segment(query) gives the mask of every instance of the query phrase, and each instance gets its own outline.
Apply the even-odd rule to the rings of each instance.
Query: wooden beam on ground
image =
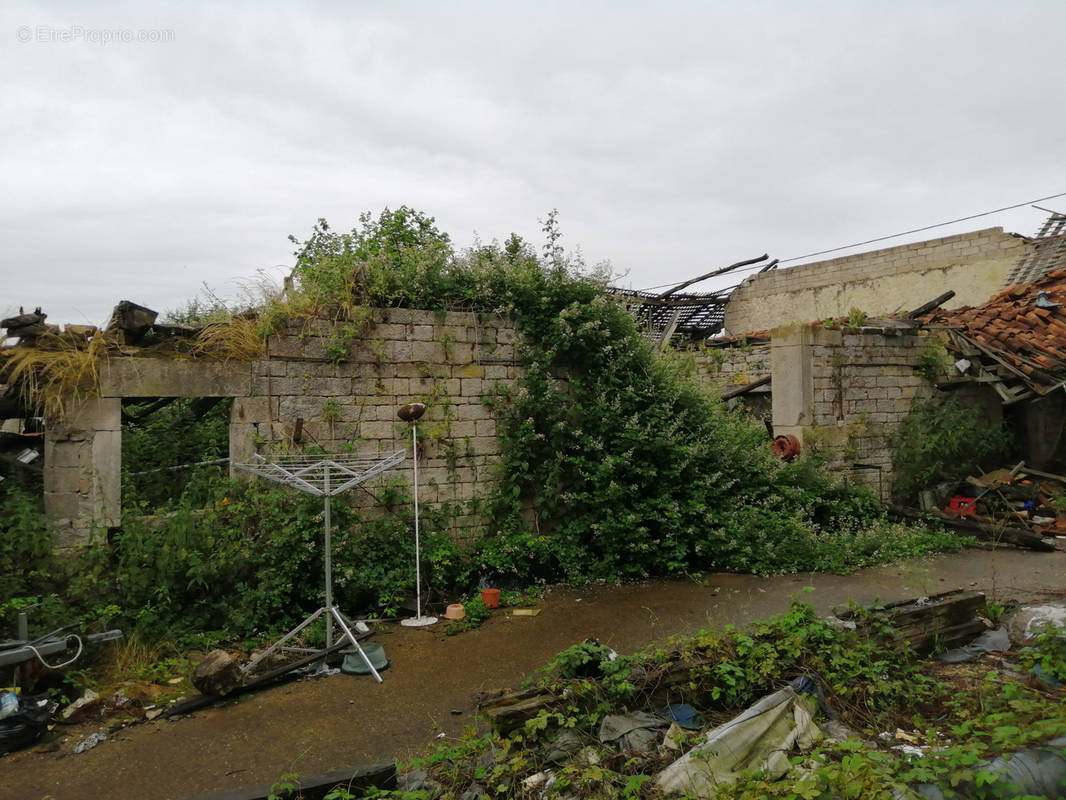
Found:
[[[336,788],[345,789],[353,797],[363,797],[370,788],[383,789],[394,789],[396,785],[396,767],[393,762],[335,770],[326,773],[298,778],[295,782],[298,787],[292,792],[284,790],[276,791],[271,785],[228,790],[188,796],[182,800],[267,800],[274,797],[290,800],[322,800]]]
[[[979,539],[996,543],[1008,543],[1022,548],[1045,552],[1052,552],[1056,550],[1055,546],[1045,541],[1039,534],[1027,529],[986,524],[960,518],[954,518],[891,504],[888,509],[891,516],[898,518],[923,522],[934,522],[959,531],[970,534]]]

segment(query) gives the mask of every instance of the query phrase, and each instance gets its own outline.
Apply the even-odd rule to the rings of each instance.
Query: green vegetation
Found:
[[[628,311],[603,293],[607,272],[563,251],[555,211],[543,223],[546,244],[540,254],[518,236],[457,252],[429,216],[404,207],[362,217],[353,231],[337,233],[321,220],[296,250],[296,290],[261,302],[257,319],[217,327],[204,356],[252,358],[263,334],[289,321],[326,315],[341,332],[329,357],[340,363],[355,338],[372,336],[372,306],[511,314],[523,336],[521,377],[511,389],[487,399],[496,416],[503,451],[491,496],[469,503],[441,504],[425,509],[424,570],[432,586],[463,594],[484,575],[506,588],[539,580],[615,580],[683,574],[711,568],[772,573],[811,569],[840,570],[959,546],[958,539],[888,524],[879,505],[866,490],[841,487],[809,460],[786,466],[771,457],[762,426],[731,411],[690,377],[691,361],[661,356],[649,347]],[[283,629],[321,603],[321,502],[290,491],[229,481],[211,467],[186,472],[145,472],[155,467],[209,460],[225,453],[227,409],[180,400],[140,420],[138,408],[129,408],[124,457],[126,512],[122,527],[74,560],[53,564],[33,501],[9,494],[1,556],[12,567],[0,603],[40,600],[44,618],[80,618],[100,607],[118,607],[120,621],[148,639],[198,636],[239,637]],[[335,502],[337,600],[349,610],[390,612],[411,587],[410,501],[404,487],[389,483],[379,497],[388,514],[364,520]],[[448,517],[476,513],[484,515],[488,525],[474,545],[462,550],[445,532]],[[217,303],[205,301],[172,314],[189,322],[218,313]],[[339,410],[327,401],[322,417],[334,421]]]
[[[700,739],[701,733],[680,732],[680,750],[627,751],[599,744],[598,728],[605,715],[658,710],[669,703],[690,703],[703,717],[703,731],[726,721],[797,676],[815,677],[828,705],[851,732],[845,739],[823,738],[809,753],[791,753],[792,772],[778,781],[758,772],[746,772],[735,785],[719,785],[717,797],[734,800],[776,797],[792,800],[901,797],[923,782],[978,798],[1016,796],[993,769],[982,769],[982,761],[1066,734],[1066,709],[1059,693],[1049,693],[979,664],[946,667],[921,660],[899,642],[885,622],[865,611],[858,615],[858,630],[842,630],[819,618],[808,604],[794,604],[788,612],[744,630],[704,631],[643,652],[610,660],[607,649],[590,641],[562,652],[533,679],[533,686],[545,699],[539,711],[507,733],[471,728],[460,739],[443,742],[403,768],[427,771],[437,791],[379,791],[369,796],[381,798],[460,797],[476,784],[489,797],[533,796],[524,783],[539,773],[542,798],[662,797],[653,784],[654,776]],[[923,752],[919,755],[900,751],[897,729]],[[334,797],[350,797],[340,787]]]
[[[967,408],[953,395],[916,401],[896,432],[894,443],[893,495],[898,501],[914,503],[920,491],[931,488],[941,482],[961,479],[970,474],[979,474],[988,466],[1000,464],[1011,443],[1011,438],[1006,429],[989,427],[977,409]]]

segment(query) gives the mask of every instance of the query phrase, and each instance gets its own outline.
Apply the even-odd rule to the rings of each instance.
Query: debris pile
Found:
[[[438,797],[524,796],[531,797],[683,796],[693,798],[777,796],[768,786],[778,780],[787,782],[799,796],[881,796],[871,783],[869,795],[833,793],[837,778],[852,789],[872,777],[862,764],[897,764],[885,769],[895,797],[946,797],[941,787],[952,786],[957,797],[981,797],[981,786],[1003,780],[1037,793],[1065,775],[1066,714],[1055,723],[1042,717],[1040,738],[1020,736],[1014,746],[984,747],[989,735],[975,728],[956,742],[952,730],[970,712],[950,706],[956,688],[949,683],[935,685],[932,673],[949,680],[974,680],[988,668],[964,663],[989,657],[1023,687],[1027,675],[1008,672],[1009,660],[1025,660],[1013,647],[1005,626],[989,631],[983,593],[959,591],[868,609],[851,608],[828,620],[816,619],[808,606],[796,605],[789,614],[759,625],[751,632],[704,632],[643,654],[609,659],[609,649],[591,640],[562,652],[527,690],[478,693],[473,700],[492,734],[443,745],[440,752],[397,780],[399,788]],[[919,661],[910,646],[928,646],[932,637],[940,644],[974,642],[947,653],[940,663]],[[973,770],[953,773],[945,749],[963,746]],[[1062,689],[1047,684],[1037,689],[1053,708],[1061,708]],[[1066,620],[1066,609],[1055,612],[1018,611],[1023,619]],[[927,711],[930,729],[922,729],[917,717]],[[857,773],[848,774],[848,759],[858,759]],[[931,691],[908,694],[921,684]]]
[[[897,519],[935,519],[942,524],[995,544],[1009,544],[1035,550],[1050,551],[1062,548],[1062,541],[1066,539],[1066,477],[1038,470],[1020,462],[1011,469],[1000,469],[978,476],[970,476],[962,484],[946,483],[922,492],[923,511],[899,506],[890,506],[889,510]]]

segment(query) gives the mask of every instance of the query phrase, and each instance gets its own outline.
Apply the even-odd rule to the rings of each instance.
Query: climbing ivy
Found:
[[[546,244],[541,255],[518,236],[457,252],[432,218],[406,207],[372,216],[365,213],[352,231],[339,234],[321,219],[306,241],[295,240],[299,289],[316,309],[329,308],[340,318],[370,306],[454,309],[511,314],[525,342],[520,352],[522,375],[513,388],[488,399],[498,419],[503,452],[493,493],[486,504],[489,525],[475,552],[483,572],[570,579],[619,579],[714,567],[770,572],[825,567],[827,549],[846,555],[828,566],[842,569],[864,560],[846,542],[880,518],[880,508],[863,490],[846,490],[772,460],[763,428],[741,414],[731,413],[692,378],[690,364],[655,353],[642,337],[630,312],[604,292],[609,271],[604,265],[590,270],[581,258],[563,251],[556,211],[542,221]],[[942,541],[910,541],[919,552],[942,546]],[[885,541],[907,540],[909,533],[886,531]],[[832,504],[841,504],[847,513],[826,513]]]

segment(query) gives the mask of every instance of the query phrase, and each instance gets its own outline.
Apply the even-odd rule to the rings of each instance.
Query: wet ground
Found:
[[[960,588],[985,590],[990,599],[1024,601],[1066,595],[1066,554],[971,550],[960,554],[912,561],[844,576],[808,575],[761,578],[748,575],[712,574],[693,581],[553,589],[538,603],[541,613],[535,617],[512,617],[500,610],[478,630],[451,637],[444,636],[443,625],[421,629],[394,627],[375,636],[393,663],[380,686],[369,677],[339,676],[284,685],[173,721],[159,720],[122,729],[114,738],[81,755],[72,755],[69,740],[56,752],[23,751],[0,759],[0,800],[70,800],[180,798],[193,794],[274,782],[282,773],[314,774],[345,767],[411,756],[440,733],[451,737],[473,722],[470,694],[488,689],[515,686],[562,649],[592,636],[623,653],[680,633],[761,619],[786,609],[791,599],[804,599],[823,611],[849,600],[887,602]]]

